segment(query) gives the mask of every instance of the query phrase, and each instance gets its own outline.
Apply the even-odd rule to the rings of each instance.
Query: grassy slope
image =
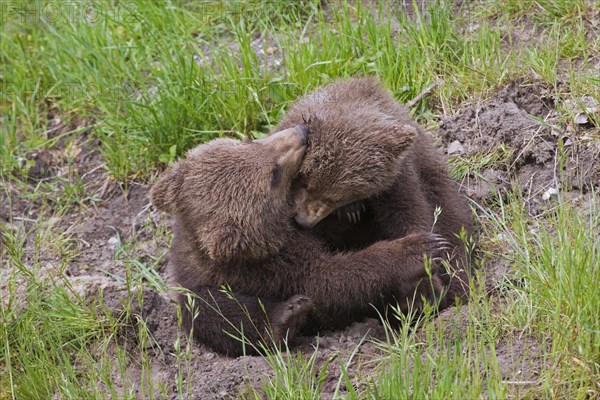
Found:
[[[47,114],[58,115],[67,125],[60,138],[76,138],[84,119],[100,142],[106,170],[117,180],[146,179],[192,145],[222,135],[241,137],[261,135],[278,120],[287,102],[318,85],[338,77],[361,73],[378,75],[402,102],[410,99],[437,80],[440,84],[433,94],[416,106],[416,116],[426,123],[435,123],[440,113],[450,114],[465,102],[484,97],[515,77],[535,75],[552,85],[565,81],[560,91],[579,99],[584,93],[600,100],[600,85],[588,60],[599,53],[600,43],[589,23],[600,11],[590,0],[552,0],[541,6],[535,1],[484,2],[463,10],[459,18],[448,8],[432,6],[426,24],[413,24],[400,14],[398,24],[374,17],[369,10],[353,5],[335,5],[325,14],[310,0],[291,8],[287,2],[219,3],[139,0],[116,6],[102,1],[97,15],[85,17],[80,11],[62,21],[17,16],[14,9],[4,9],[0,47],[0,151],[2,183],[8,199],[11,184],[19,188],[31,165],[25,161],[27,151],[56,146],[57,139],[48,134]],[[598,393],[600,353],[598,333],[600,297],[600,241],[597,234],[600,205],[595,204],[586,218],[565,204],[545,217],[532,221],[516,200],[488,212],[488,238],[504,238],[500,246],[491,239],[483,243],[487,250],[518,266],[519,286],[504,285],[508,295],[500,308],[478,290],[467,307],[468,320],[459,335],[428,321],[422,323],[423,341],[405,331],[391,336],[378,383],[355,394],[348,382],[349,396],[363,398],[421,397],[429,395],[441,398],[505,397],[509,394],[536,397],[584,398]],[[35,254],[51,250],[63,258],[57,276],[70,259],[69,235],[54,232],[48,215],[59,216],[92,202],[74,183],[73,200],[57,199],[56,186],[46,185],[26,194],[53,205],[30,226],[15,230],[3,229],[1,281],[8,283],[2,293],[0,398],[49,398],[57,391],[65,397],[116,395],[108,351],[119,322],[78,298],[69,288],[68,279],[44,280],[40,258],[24,256],[25,240],[34,237]],[[501,381],[493,345],[501,339],[525,334],[548,344],[539,380],[532,386]],[[277,376],[266,391],[274,398],[318,398],[319,386],[311,359],[283,363],[277,354],[270,356]],[[522,28],[533,29],[535,40],[525,43],[511,37]],[[118,363],[124,371],[126,353],[116,349]],[[147,283],[132,278],[126,283],[133,288]],[[267,62],[280,58],[285,68],[274,67]],[[254,42],[252,33],[261,32],[263,39]],[[258,58],[257,49],[273,55]],[[564,121],[573,117],[564,109]],[[183,364],[186,349],[180,349]]]

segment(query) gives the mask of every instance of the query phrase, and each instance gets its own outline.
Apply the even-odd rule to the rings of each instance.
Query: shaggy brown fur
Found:
[[[430,300],[439,295],[442,285],[440,278],[434,275],[430,281],[423,265],[423,256],[442,257],[449,245],[440,235],[423,232],[388,241],[382,241],[360,250],[341,253],[331,253],[311,231],[298,228],[294,222],[292,183],[306,149],[306,133],[300,128],[291,128],[274,134],[263,140],[242,142],[229,139],[218,139],[191,150],[185,159],[178,162],[162,176],[151,191],[153,205],[174,215],[174,238],[170,253],[170,273],[175,282],[198,296],[193,307],[188,307],[188,300],[183,293],[179,297],[186,323],[200,341],[223,353],[238,355],[243,352],[242,344],[224,332],[239,336],[238,329],[255,345],[264,339],[270,325],[275,344],[285,338],[292,339],[299,330],[309,333],[325,329],[336,329],[376,313],[373,306],[382,312],[390,302],[407,308],[417,290],[415,307],[421,307],[421,295]],[[224,285],[231,289],[231,296],[220,290]]]
[[[361,248],[380,240],[396,239],[412,233],[430,232],[434,223],[434,210],[439,207],[443,210],[432,230],[452,242],[454,254],[450,273],[443,273],[444,280],[449,289],[448,298],[465,297],[468,291],[468,266],[464,243],[458,236],[464,227],[469,235],[472,231],[471,215],[465,200],[460,195],[447,170],[447,165],[417,124],[411,119],[407,111],[394,100],[375,80],[368,78],[357,78],[334,83],[310,94],[297,102],[288,112],[276,131],[303,123],[309,132],[309,146],[299,174],[300,179],[295,196],[297,211],[296,220],[304,227],[316,226],[314,230],[327,240],[333,249],[352,249]]]

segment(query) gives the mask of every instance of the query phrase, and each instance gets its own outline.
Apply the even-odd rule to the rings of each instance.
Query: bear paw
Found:
[[[453,246],[442,236],[434,233],[420,233],[409,235],[401,239],[402,248],[405,252],[402,259],[404,268],[399,270],[401,282],[405,285],[404,290],[405,296],[400,303],[401,310],[405,313],[410,309],[418,312],[423,309],[426,303],[439,305],[440,309],[445,307],[445,295],[446,289],[439,274],[444,270],[443,261],[448,259],[448,253]],[[413,271],[413,274],[407,275],[407,271]],[[426,256],[430,261],[425,261]]]
[[[295,337],[304,324],[308,315],[313,310],[313,302],[309,297],[302,295],[296,295],[279,305],[273,312],[271,320],[271,327],[274,341],[278,343],[285,339],[291,340]]]
[[[418,286],[416,292],[414,308],[418,310],[422,309],[424,305],[423,300],[428,303],[433,304],[438,304],[440,309],[445,308],[445,295],[446,289],[439,275],[444,269],[443,261],[449,259],[449,253],[453,246],[441,235],[432,233],[428,233],[422,235],[422,250],[424,255],[430,257],[431,261],[431,267],[430,276],[424,279]]]

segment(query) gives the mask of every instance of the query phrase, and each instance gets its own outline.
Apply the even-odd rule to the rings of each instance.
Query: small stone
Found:
[[[580,112],[575,116],[574,121],[577,125],[581,125],[592,124],[593,122],[589,117],[590,114],[596,114],[600,116],[600,108],[592,107],[587,107],[582,111]]]
[[[547,201],[548,200],[553,196],[557,196],[559,192],[558,189],[554,188],[550,188],[542,195],[542,199]]]
[[[115,247],[119,241],[119,238],[116,236],[112,236],[114,237],[109,238],[107,242],[108,245],[112,247]]]
[[[465,149],[463,145],[458,140],[454,140],[448,147],[448,155],[461,155],[465,154]]]
[[[579,113],[575,116],[574,121],[575,123],[579,125],[584,125],[588,123],[589,121],[587,114],[583,113]]]

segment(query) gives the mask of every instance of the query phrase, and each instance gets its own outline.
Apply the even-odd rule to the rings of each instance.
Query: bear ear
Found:
[[[184,168],[181,166],[183,161],[179,161],[162,174],[158,181],[154,184],[151,190],[150,196],[152,204],[159,210],[169,213],[174,213],[177,205],[177,201],[184,178]]]
[[[214,239],[206,243],[207,253],[212,260],[220,262],[227,262],[240,257],[243,251],[242,246],[242,232],[236,227],[231,226],[224,228],[215,230],[212,235]]]

